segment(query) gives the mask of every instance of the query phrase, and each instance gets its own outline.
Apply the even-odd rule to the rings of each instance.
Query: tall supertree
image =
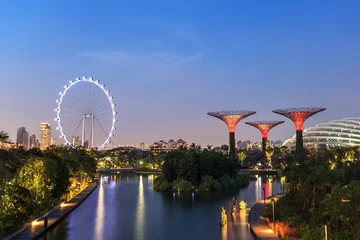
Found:
[[[268,134],[271,129],[280,124],[284,123],[284,121],[255,121],[253,122],[246,122],[246,124],[250,125],[256,128],[261,131],[262,137],[262,150],[264,161],[266,158],[266,149],[268,141]]]
[[[314,115],[325,110],[326,110],[326,108],[314,107],[300,107],[302,108],[297,108],[279,109],[273,110],[273,112],[284,116],[290,119],[294,122],[296,129],[296,150],[298,151],[303,149],[303,125],[305,121],[305,120]]]
[[[208,115],[215,117],[223,121],[227,124],[229,133],[229,146],[228,150],[229,152],[229,156],[234,159],[236,159],[235,138],[235,131],[237,123],[241,120],[247,117],[256,113],[255,111],[243,110],[239,110],[235,111],[227,111],[209,112]]]

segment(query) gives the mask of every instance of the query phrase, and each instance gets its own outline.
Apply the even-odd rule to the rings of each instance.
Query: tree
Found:
[[[4,131],[0,131],[0,144],[4,143],[8,143],[11,144],[12,142],[10,140],[8,133]]]
[[[224,145],[221,145],[220,149],[221,147],[221,150],[226,151],[228,151],[228,145],[222,144]]]
[[[56,163],[52,160],[45,159],[39,158],[31,158],[28,162],[24,164],[16,175],[14,180],[16,184],[29,190],[36,204],[42,204],[48,206],[52,204],[52,202],[48,202],[52,199],[51,194],[53,187],[54,189],[55,175],[55,171],[54,167]]]

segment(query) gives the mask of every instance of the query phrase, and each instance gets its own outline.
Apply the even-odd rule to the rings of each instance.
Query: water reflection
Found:
[[[183,193],[179,194],[177,190],[167,193],[159,193],[152,189],[154,176],[128,174],[124,175],[102,176],[97,189],[72,213],[49,234],[47,240],[84,239],[88,240],[103,239],[109,240],[122,239],[156,240],[163,239],[181,240],[186,239],[240,239],[253,240],[248,224],[248,212],[251,206],[264,197],[263,188],[267,189],[265,195],[270,195],[281,192],[285,181],[274,177],[258,176],[256,181],[251,181],[248,187],[237,191],[215,192],[205,192]],[[220,210],[222,206],[227,210],[228,224],[224,227],[219,227],[220,215]],[[234,199],[236,199],[236,215],[231,218],[231,207]],[[239,203],[242,199],[248,204],[248,209],[239,210]]]
[[[145,209],[144,192],[143,181],[143,177],[141,174],[139,178],[138,193],[138,200],[137,204],[136,217],[135,236],[137,236],[137,238],[136,239],[140,240],[145,239],[144,236],[144,229]]]
[[[228,233],[227,226],[222,226],[220,227],[221,231],[221,239],[224,240],[228,240],[227,233]]]
[[[96,217],[95,234],[95,238],[97,239],[101,239],[103,235],[104,225],[104,216],[105,212],[104,207],[104,190],[103,183],[106,180],[102,177],[101,176],[100,182],[98,198],[97,204]]]
[[[239,213],[240,217],[240,224],[241,222],[240,229],[240,239],[246,239],[246,237],[249,231],[247,220],[247,215],[248,217],[247,212],[248,211],[245,207],[245,209],[241,209]]]

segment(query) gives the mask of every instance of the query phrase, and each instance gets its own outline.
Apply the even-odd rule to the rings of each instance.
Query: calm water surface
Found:
[[[101,181],[97,189],[76,209],[56,227],[41,239],[45,240],[103,240],[113,240],[117,239],[132,240],[153,240],[170,239],[174,240],[193,239],[240,239],[249,240],[254,239],[251,234],[247,223],[248,211],[237,211],[235,220],[229,215],[233,198],[236,196],[237,202],[243,200],[247,202],[249,208],[259,200],[263,199],[263,188],[265,188],[265,197],[282,191],[283,185],[279,180],[259,177],[257,181],[251,181],[248,187],[237,192],[195,193],[160,193],[153,190],[153,175],[112,175],[101,177]],[[220,211],[222,205],[228,214],[228,225],[223,228],[219,228]]]

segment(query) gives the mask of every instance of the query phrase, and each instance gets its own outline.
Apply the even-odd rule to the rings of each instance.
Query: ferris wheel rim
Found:
[[[66,145],[68,145],[73,148],[75,148],[68,140],[66,135],[65,135],[61,125],[61,119],[60,115],[61,111],[61,107],[62,101],[68,90],[76,84],[82,82],[88,82],[94,84],[102,90],[105,94],[110,104],[112,112],[112,122],[111,129],[106,139],[98,148],[99,149],[103,148],[107,145],[106,144],[110,143],[110,139],[114,136],[115,126],[116,121],[117,123],[116,116],[117,112],[115,110],[116,103],[115,105],[113,101],[113,95],[112,97],[109,93],[110,91],[106,89],[104,84],[100,84],[100,80],[95,80],[91,77],[88,78],[84,76],[83,77],[79,77],[74,80],[69,80],[70,85],[65,85],[64,88],[65,89],[63,92],[59,92],[60,98],[60,99],[56,101],[57,103],[57,108],[54,110],[57,112],[56,117],[54,120],[57,122],[57,127],[56,129],[60,131],[61,135],[60,134],[60,138],[64,139]]]

